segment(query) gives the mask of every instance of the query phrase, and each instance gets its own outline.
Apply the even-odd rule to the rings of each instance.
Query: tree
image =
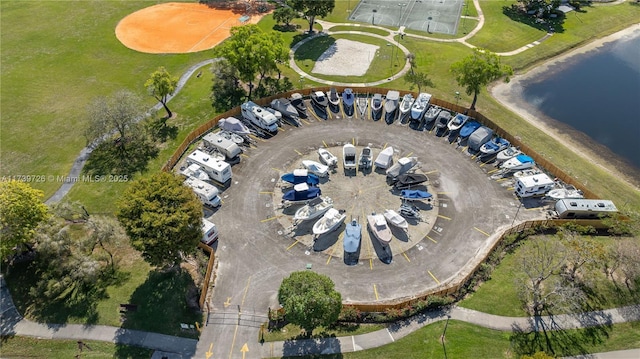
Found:
[[[36,227],[42,222],[49,218],[48,208],[42,201],[44,195],[42,191],[34,189],[27,183],[14,180],[0,182],[0,260],[6,260],[16,249],[20,250],[24,246],[30,247],[30,243],[33,241]]]
[[[174,265],[180,262],[183,254],[193,253],[199,241],[202,237],[202,205],[190,188],[183,185],[181,180],[172,173],[160,172],[149,177],[134,181],[124,192],[118,204],[117,216],[130,238],[132,246],[141,252],[144,259],[154,266]]]
[[[334,9],[335,5],[335,0],[289,0],[288,4],[296,11],[301,12],[303,16],[309,23],[309,33],[313,33],[313,25],[316,17],[324,17],[330,13]]]
[[[290,22],[295,18],[297,17],[297,14],[295,10],[288,6],[282,6],[274,11],[273,15],[273,19],[277,22],[280,23],[284,23],[287,28],[290,26]]]
[[[126,154],[126,141],[139,134],[140,129],[137,123],[145,116],[145,110],[139,97],[135,94],[125,90],[120,90],[112,96],[106,98],[102,97],[93,101],[88,110],[88,126],[85,132],[85,136],[90,144],[97,140],[99,141],[112,134],[116,135],[115,142],[119,144]]]
[[[213,108],[218,111],[225,111],[229,109],[240,105],[247,94],[240,84],[239,74],[236,68],[230,65],[229,61],[226,58],[212,64],[213,81],[211,98]]]
[[[422,87],[434,87],[433,83],[427,74],[421,72],[415,71],[415,55],[412,53],[408,53],[406,57],[409,62],[410,66],[410,70],[404,77],[404,81],[410,83],[410,90],[413,90],[414,86],[417,86],[419,92],[421,92]]]
[[[157,99],[163,106],[167,113],[167,118],[172,118],[172,113],[167,105],[168,96],[172,95],[175,92],[179,78],[171,76],[169,72],[163,67],[159,67],[156,71],[151,74],[149,79],[144,83],[150,95]]]
[[[116,267],[113,253],[109,245],[116,245],[127,237],[124,231],[120,224],[113,217],[99,216],[90,216],[87,221],[87,226],[89,230],[88,236],[84,237],[81,245],[86,248],[86,253],[93,253],[96,247],[98,247],[107,254],[106,264],[109,265],[111,272],[115,272]]]
[[[300,326],[310,336],[315,328],[322,326],[327,326],[336,322],[340,314],[342,306],[340,293],[334,290],[334,283],[326,276],[310,271],[293,272],[288,278],[283,280],[278,293],[278,299],[284,310],[287,320]]]
[[[450,70],[454,75],[458,85],[465,87],[467,95],[473,94],[473,100],[470,109],[474,110],[478,95],[483,87],[499,78],[504,77],[504,82],[509,82],[513,71],[511,67],[507,65],[501,65],[498,55],[487,50],[476,48],[472,55],[466,57],[459,61],[452,64]]]

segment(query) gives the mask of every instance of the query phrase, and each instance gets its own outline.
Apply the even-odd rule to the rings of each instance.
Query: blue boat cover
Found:
[[[311,185],[315,185],[319,184],[319,178],[316,174],[306,173],[305,169],[304,172],[298,173],[295,171],[291,173],[287,173],[280,177],[282,180],[289,183],[294,184],[306,183],[311,186]]]
[[[301,191],[297,191],[293,189],[287,192],[282,196],[283,200],[294,201],[300,201],[309,200],[317,197],[321,195],[321,190],[317,187],[309,187],[308,189]]]
[[[464,138],[470,136],[474,131],[478,129],[481,125],[479,122],[475,121],[467,121],[462,127],[460,130],[460,136]]]
[[[422,199],[431,198],[432,196],[433,195],[425,191],[417,190],[402,190],[400,195],[404,198],[413,199]]]
[[[347,224],[344,239],[344,251],[348,253],[352,253],[357,251],[360,242],[361,236],[361,225],[354,220]]]
[[[516,159],[522,163],[533,163],[534,161],[534,159],[526,155],[520,155],[516,156]]]

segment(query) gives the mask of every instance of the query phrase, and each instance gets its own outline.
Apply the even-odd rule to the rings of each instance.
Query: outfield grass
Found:
[[[81,358],[101,359],[122,358],[134,358],[138,359],[147,358],[151,358],[154,351],[149,349],[97,341],[83,341],[88,347],[83,347],[82,353],[78,349],[78,345],[77,340],[57,340],[41,339],[26,337],[8,337],[3,339],[1,352],[3,357],[15,359],[38,358],[58,359]]]

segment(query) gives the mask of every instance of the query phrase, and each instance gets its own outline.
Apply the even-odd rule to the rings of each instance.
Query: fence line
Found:
[[[200,308],[203,308],[207,295],[212,274],[213,274],[213,270],[215,259],[215,251],[210,247],[200,242],[198,245],[199,248],[205,250],[209,255],[209,259],[205,276],[202,284],[203,288],[202,288],[199,300],[199,304]],[[207,305],[207,312],[209,311],[209,307]]]

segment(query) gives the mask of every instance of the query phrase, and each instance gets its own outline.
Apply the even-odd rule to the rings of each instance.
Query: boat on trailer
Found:
[[[343,241],[343,248],[346,253],[356,253],[360,245],[361,239],[361,230],[362,226],[358,223],[356,219],[352,219],[346,226],[345,233]]]
[[[337,165],[338,158],[325,148],[320,148],[319,147],[318,152],[320,159],[320,161],[326,165],[327,166],[332,167]]]
[[[408,223],[404,217],[403,217],[395,211],[390,209],[385,209],[385,210],[383,214],[387,222],[392,225],[403,230],[403,231],[407,231],[408,229]]]
[[[397,176],[394,186],[397,189],[407,189],[412,186],[416,186],[428,181],[428,177],[423,174],[413,172],[411,173],[405,173]]]
[[[286,192],[282,197],[283,201],[290,203],[303,203],[317,197],[321,195],[321,190],[317,187],[311,187],[304,183],[294,185],[294,188]]]
[[[509,147],[501,151],[497,154],[496,159],[499,162],[503,162],[508,160],[518,155],[522,154],[522,152],[518,148],[513,146],[509,146]]]
[[[316,237],[331,232],[335,230],[342,224],[346,217],[346,214],[342,213],[338,210],[334,208],[329,208],[324,214],[313,226],[313,233]]]
[[[356,161],[356,151],[355,147],[351,144],[345,144],[343,147],[343,162],[344,170],[351,170],[356,169],[357,164]]]
[[[458,131],[467,121],[470,117],[461,113],[458,113],[450,120],[447,126],[450,132]]]
[[[329,105],[330,110],[334,113],[339,113],[340,109],[340,97],[337,92],[336,88],[332,87],[328,93],[327,91],[327,94]]]
[[[400,104],[399,111],[400,115],[399,116],[399,121],[402,123],[406,123],[409,121],[412,107],[414,102],[414,97],[410,94],[405,94]]]
[[[382,214],[377,214],[373,213],[367,217],[368,226],[373,233],[375,237],[383,246],[387,246],[390,242],[392,238],[392,233],[389,227],[385,218]]]
[[[374,164],[377,168],[386,169],[391,166],[391,165],[393,161],[393,154],[394,152],[393,147],[389,146],[381,151],[376,158]]]
[[[495,154],[502,151],[510,146],[510,142],[503,138],[498,136],[496,136],[489,141],[483,144],[480,148],[480,152],[484,155],[490,155]]]
[[[387,92],[385,103],[383,107],[384,111],[385,123],[389,124],[393,123],[396,119],[398,111],[398,107],[400,96],[399,91],[391,90]]]
[[[426,191],[418,190],[411,190],[407,189],[401,191],[401,197],[403,200],[410,201],[422,200],[426,199],[430,200],[431,197],[432,199],[432,194]]]
[[[368,101],[369,103],[368,97],[357,97],[356,104],[359,113],[361,117],[365,117],[368,107]]]
[[[371,146],[367,146],[365,147],[364,147],[359,157],[358,163],[358,167],[362,169],[370,169],[372,166],[372,151],[370,147]]]
[[[285,174],[281,176],[281,180],[295,185],[301,183],[305,183],[310,186],[319,184],[319,177],[316,175],[311,173],[306,169],[295,169],[293,172]]]
[[[501,168],[508,171],[516,171],[523,170],[531,168],[535,166],[535,161],[529,156],[522,154],[508,160],[502,163]]]
[[[371,112],[372,120],[376,121],[381,119],[382,115],[382,111],[383,103],[382,95],[378,93],[376,93],[372,96],[370,107],[371,105]]]
[[[318,162],[310,160],[303,160],[302,163],[303,167],[310,171],[312,173],[320,177],[325,177],[328,175],[329,167]]]
[[[328,118],[328,114],[327,110],[328,104],[328,100],[323,91],[316,91],[311,93],[311,101],[312,107],[317,116],[325,120]]]
[[[293,217],[294,221],[299,222],[315,219],[323,215],[328,210],[333,207],[333,201],[328,197],[317,197],[309,201],[308,201],[306,205],[298,209]]]
[[[289,99],[290,103],[294,106],[300,118],[308,118],[307,108],[303,98],[302,94],[298,93],[293,93]]]
[[[419,127],[421,128],[430,126],[435,120],[439,114],[442,110],[443,109],[437,106],[433,105],[426,110],[422,119],[422,125]]]
[[[429,105],[432,95],[427,93],[420,93],[417,98],[414,102],[411,108],[410,112],[411,120],[414,121],[421,121],[425,113],[429,107]]]
[[[343,91],[342,96],[342,102],[343,108],[345,115],[350,117],[354,115],[354,107],[355,97],[352,89],[351,88],[347,88]]]

